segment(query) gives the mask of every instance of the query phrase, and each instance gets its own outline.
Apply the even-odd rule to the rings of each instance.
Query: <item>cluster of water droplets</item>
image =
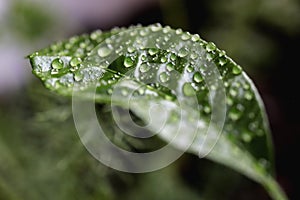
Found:
[[[70,90],[75,86],[83,90],[90,83],[97,82],[98,89],[111,96],[113,90],[113,86],[121,78],[127,77],[142,83],[139,89],[133,95],[137,97],[144,96],[156,97],[158,94],[166,99],[175,99],[179,95],[186,98],[196,95],[199,103],[198,107],[203,115],[209,115],[212,111],[208,96],[209,92],[216,90],[217,86],[204,77],[210,76],[209,65],[213,62],[217,67],[220,74],[218,78],[224,85],[226,92],[226,105],[228,106],[226,131],[236,140],[248,143],[257,138],[265,135],[263,120],[259,105],[252,103],[256,101],[253,89],[249,83],[242,75],[242,68],[227,57],[225,52],[218,49],[214,43],[204,41],[196,34],[191,34],[180,29],[172,30],[169,26],[163,27],[158,24],[146,27],[136,26],[126,29],[115,28],[109,34],[98,30],[89,35],[75,36],[68,41],[55,44],[45,50],[33,55],[35,59],[35,73],[44,80],[47,87],[57,90]],[[129,93],[125,86],[120,94],[126,97]],[[240,127],[247,127],[241,132],[235,128],[235,124]],[[199,44],[202,48],[198,48]]]

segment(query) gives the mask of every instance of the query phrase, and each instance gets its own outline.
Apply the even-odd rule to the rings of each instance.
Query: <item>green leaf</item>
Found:
[[[159,137],[176,147],[225,165],[236,170],[263,185],[274,199],[287,199],[275,180],[273,172],[273,154],[272,145],[268,123],[262,101],[253,83],[239,65],[227,56],[224,51],[219,50],[213,43],[204,41],[197,35],[193,35],[180,29],[174,30],[169,27],[162,27],[158,24],[145,27],[137,26],[126,29],[114,29],[109,32],[96,31],[88,35],[75,36],[66,41],[56,43],[29,56],[33,69],[33,73],[40,78],[47,88],[62,95],[71,96],[78,95],[83,98],[94,99],[94,91],[89,90],[90,87],[96,87],[95,100],[99,103],[113,103],[124,108],[130,108],[133,113],[144,121],[151,124],[147,128],[154,132],[159,129],[160,121],[165,121],[165,126],[160,132]],[[153,111],[157,119],[156,123],[150,123],[148,110],[154,105],[163,105],[166,116],[159,107]],[[182,136],[177,137],[176,132]],[[132,102],[129,106],[128,99]]]

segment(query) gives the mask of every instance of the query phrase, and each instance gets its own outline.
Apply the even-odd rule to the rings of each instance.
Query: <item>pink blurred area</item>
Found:
[[[56,40],[65,38],[73,34],[85,31],[86,27],[91,27],[108,28],[128,23],[129,19],[137,13],[151,5],[158,2],[158,0],[77,0],[51,0],[42,1],[34,0],[17,0],[13,1],[7,0],[0,0],[0,85],[0,97],[16,91],[24,85],[30,78],[34,78],[30,74],[31,68],[25,57],[32,52]],[[24,41],[24,38],[20,38],[21,33],[10,27],[10,18],[15,14],[12,8],[13,3],[18,3],[18,2],[37,5],[47,14],[54,19],[54,23],[45,36],[39,36],[38,38],[28,41]]]

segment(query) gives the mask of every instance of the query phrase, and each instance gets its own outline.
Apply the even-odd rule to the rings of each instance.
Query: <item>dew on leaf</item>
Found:
[[[134,61],[129,57],[126,57],[124,60],[124,66],[127,68],[132,67],[134,65]]]
[[[191,85],[190,83],[184,83],[182,90],[184,95],[187,96],[191,96],[195,95],[195,93],[194,89]]]
[[[169,76],[166,72],[162,72],[159,76],[160,81],[163,83],[167,82],[169,80]]]
[[[182,57],[186,57],[187,56],[189,52],[188,52],[187,48],[184,47],[180,49],[178,53],[178,56],[184,58]]]
[[[232,69],[232,73],[236,75],[239,75],[242,71],[241,67],[237,65],[234,65]]]
[[[106,47],[102,47],[98,49],[98,55],[101,57],[106,57],[111,54],[112,50],[110,48]]]
[[[74,57],[74,59],[73,57],[70,61],[70,65],[73,67],[76,67],[77,66],[82,62],[81,58]]]
[[[150,66],[148,64],[144,63],[140,66],[140,72],[145,73],[149,71],[150,70]]]
[[[209,52],[214,51],[216,49],[216,45],[214,43],[210,42],[206,45],[206,50]]]
[[[52,68],[55,69],[62,69],[64,66],[64,62],[59,58],[57,58],[53,60],[51,64]]]

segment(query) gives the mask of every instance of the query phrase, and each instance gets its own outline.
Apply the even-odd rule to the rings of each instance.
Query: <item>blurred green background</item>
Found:
[[[299,199],[299,164],[295,162],[297,158],[297,143],[300,131],[299,120],[299,79],[296,70],[299,66],[300,22],[300,2],[296,0],[229,0],[225,1],[207,0],[87,0],[83,1],[59,0],[46,1],[30,0],[0,0],[0,200],[21,199],[98,199],[201,199],[269,199],[265,191],[257,184],[229,169],[191,155],[185,155],[169,167],[152,173],[136,175],[118,172],[106,167],[91,157],[80,142],[73,124],[70,100],[56,95],[44,89],[42,85],[31,73],[31,68],[25,56],[55,41],[67,38],[72,35],[88,32],[97,29],[107,30],[115,26],[126,26],[139,23],[145,25],[158,22],[195,33],[199,33],[203,39],[215,42],[219,48],[226,50],[227,54],[243,67],[259,88],[266,106],[272,129],[276,153],[276,168],[278,180],[291,199]]]

